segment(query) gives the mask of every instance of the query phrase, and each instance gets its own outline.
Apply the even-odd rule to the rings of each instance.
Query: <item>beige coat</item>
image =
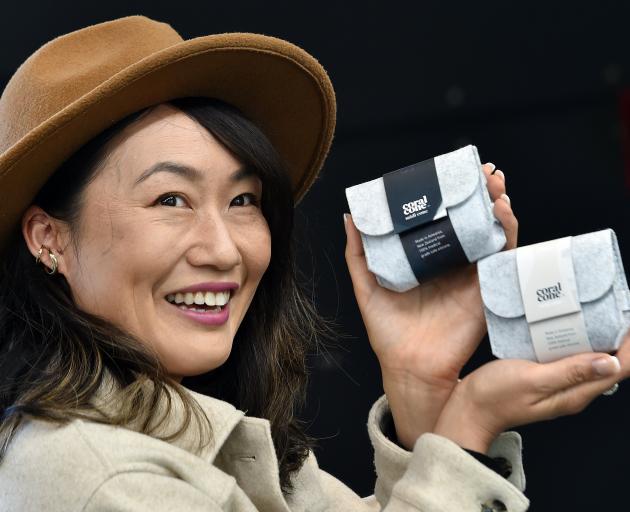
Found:
[[[367,427],[374,450],[377,479],[373,496],[361,498],[340,481],[319,467],[312,452],[294,480],[295,490],[290,496],[283,496],[279,483],[277,462],[267,419],[246,416],[229,403],[190,391],[212,422],[215,442],[200,453],[194,451],[195,434],[192,428],[181,438],[170,443],[127,429],[77,419],[61,428],[40,420],[29,420],[16,434],[0,467],[0,512],[169,512],[330,511],[367,512],[383,510],[389,512],[478,512],[482,510],[503,510],[502,505],[510,512],[520,512],[528,509],[528,501],[521,492],[525,484],[521,461],[521,441],[517,433],[504,433],[492,446],[490,456],[502,455],[512,463],[514,470],[508,481],[480,463],[449,440],[432,434],[422,435],[411,452],[403,450],[385,437],[380,427],[382,418],[390,412],[384,395],[375,402],[369,413]],[[175,400],[176,413],[170,423],[164,423],[160,434],[179,424],[181,410],[179,400]],[[108,395],[101,390],[95,400],[101,400]]]

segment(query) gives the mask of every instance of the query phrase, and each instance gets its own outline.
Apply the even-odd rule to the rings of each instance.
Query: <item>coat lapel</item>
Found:
[[[202,458],[236,479],[237,483],[258,509],[263,510],[283,512],[291,512],[282,494],[279,478],[278,463],[272,439],[269,421],[262,418],[246,417],[243,412],[227,402],[184,388],[195,400],[209,419],[212,426],[212,442],[199,450],[198,442],[202,434],[196,421],[192,420],[182,435],[167,442]],[[165,417],[168,400],[164,398],[158,405],[158,413],[155,418],[160,419],[151,435],[155,437],[163,437],[173,434],[181,427],[184,417],[183,405],[177,394],[168,387],[171,398],[171,414]],[[108,372],[102,386],[91,401],[106,413],[113,413],[116,407],[115,382]],[[140,431],[139,422],[124,426],[132,430]],[[148,381],[145,384],[149,390],[153,383]]]

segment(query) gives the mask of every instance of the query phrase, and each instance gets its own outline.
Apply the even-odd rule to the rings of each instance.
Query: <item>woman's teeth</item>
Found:
[[[166,296],[167,301],[179,306],[179,308],[204,312],[209,310],[214,311],[220,311],[221,307],[228,303],[230,296],[230,290],[226,290],[219,292],[212,292],[208,291],[204,292],[191,292],[170,294]],[[211,309],[207,307],[203,308],[186,307],[191,305],[208,306],[217,306]]]

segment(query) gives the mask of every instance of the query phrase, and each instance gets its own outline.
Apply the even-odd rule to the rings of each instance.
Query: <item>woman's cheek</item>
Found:
[[[258,246],[260,249],[260,253],[261,276],[265,272],[269,265],[271,256],[271,237],[269,229],[265,220],[262,228],[259,232],[260,239],[259,240]]]
[[[262,275],[269,265],[271,254],[271,236],[269,228],[265,218],[260,214],[249,218],[240,224],[238,232],[243,259],[248,261],[249,272],[256,272]]]

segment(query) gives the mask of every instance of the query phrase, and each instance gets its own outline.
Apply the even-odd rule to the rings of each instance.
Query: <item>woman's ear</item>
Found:
[[[40,207],[36,205],[30,205],[22,216],[22,231],[27,247],[35,259],[42,245],[47,247],[56,255],[58,264],[57,272],[65,275],[67,268],[66,263],[63,258],[64,250],[68,243],[69,239],[69,231],[65,223],[51,216]],[[48,251],[44,249],[40,259],[41,264],[47,266],[49,270],[53,268],[53,263],[49,255]]]

